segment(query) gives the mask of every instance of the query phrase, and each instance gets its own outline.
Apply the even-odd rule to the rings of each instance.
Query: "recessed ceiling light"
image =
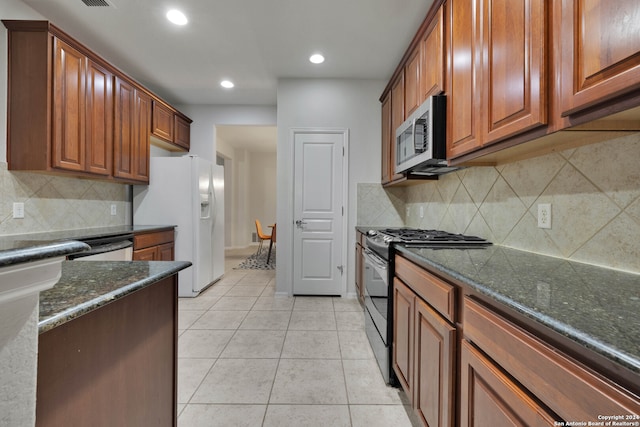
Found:
[[[186,17],[181,11],[173,9],[167,12],[166,16],[169,21],[177,25],[186,25],[188,21]]]
[[[224,80],[220,82],[220,85],[224,88],[225,88],[229,89],[234,87],[234,83],[228,80]]]
[[[309,61],[315,64],[319,64],[323,63],[325,59],[324,56],[318,53],[317,54],[313,54],[309,59]]]

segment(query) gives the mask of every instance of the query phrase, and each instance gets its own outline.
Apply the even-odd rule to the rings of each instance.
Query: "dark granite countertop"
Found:
[[[173,225],[148,225],[138,226],[125,225],[119,226],[90,228],[69,230],[0,236],[0,267],[20,263],[57,256],[64,256],[88,250],[88,246],[77,241],[87,239],[153,231],[158,231],[175,228]]]
[[[115,300],[154,283],[190,266],[191,262],[177,261],[153,261],[149,262],[139,261],[64,261],[62,265],[62,276],[58,283],[52,288],[40,293],[39,316],[39,333],[44,332]]]
[[[58,241],[48,242],[32,243],[29,245],[17,246],[10,249],[3,250],[0,244],[0,267],[7,266],[57,257],[65,257],[68,255],[89,250],[90,248],[87,244],[76,241]]]
[[[397,244],[396,251],[425,268],[440,272],[482,294],[563,335],[583,347],[590,349],[635,372],[640,374],[640,274],[628,273],[494,245],[483,249],[430,249],[405,247]]]

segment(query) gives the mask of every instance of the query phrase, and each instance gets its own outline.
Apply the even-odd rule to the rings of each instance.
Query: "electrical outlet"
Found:
[[[117,214],[117,205],[115,204],[111,204],[110,208],[110,212],[112,216],[118,215]]]
[[[419,214],[420,218],[423,218],[424,216],[424,206],[421,205],[419,209]]]
[[[20,202],[16,202],[14,203],[13,204],[13,218],[16,219],[23,219],[25,215],[24,204],[25,203]]]
[[[406,208],[406,218],[409,218],[410,216],[411,210],[410,212],[410,208],[408,205]]]
[[[551,213],[551,204],[545,203],[546,204],[538,204],[538,227],[540,228],[551,229],[551,222],[552,218]]]

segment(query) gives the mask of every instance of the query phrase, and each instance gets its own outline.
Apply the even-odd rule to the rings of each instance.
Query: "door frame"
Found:
[[[291,219],[289,226],[291,230],[289,242],[291,248],[294,247],[295,234],[293,230],[295,218],[294,206],[295,174],[295,138],[297,134],[335,134],[342,135],[343,150],[342,183],[342,201],[343,211],[341,224],[343,240],[341,247],[342,251],[341,256],[341,263],[343,267],[341,278],[341,297],[347,296],[348,260],[348,220],[349,216],[348,211],[349,167],[349,128],[295,127],[290,129],[289,134],[289,159],[291,166],[291,177],[288,195],[288,204],[290,208],[289,215]],[[288,273],[289,277],[293,280],[294,274],[293,251]],[[293,292],[293,283],[291,283],[290,294]]]

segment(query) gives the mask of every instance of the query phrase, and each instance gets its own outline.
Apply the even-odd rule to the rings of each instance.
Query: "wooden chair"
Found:
[[[257,253],[258,254],[260,253],[263,246],[263,242],[266,240],[271,240],[271,235],[264,234],[262,231],[261,223],[257,218],[255,221],[257,233],[257,236],[259,240],[259,247]]]

